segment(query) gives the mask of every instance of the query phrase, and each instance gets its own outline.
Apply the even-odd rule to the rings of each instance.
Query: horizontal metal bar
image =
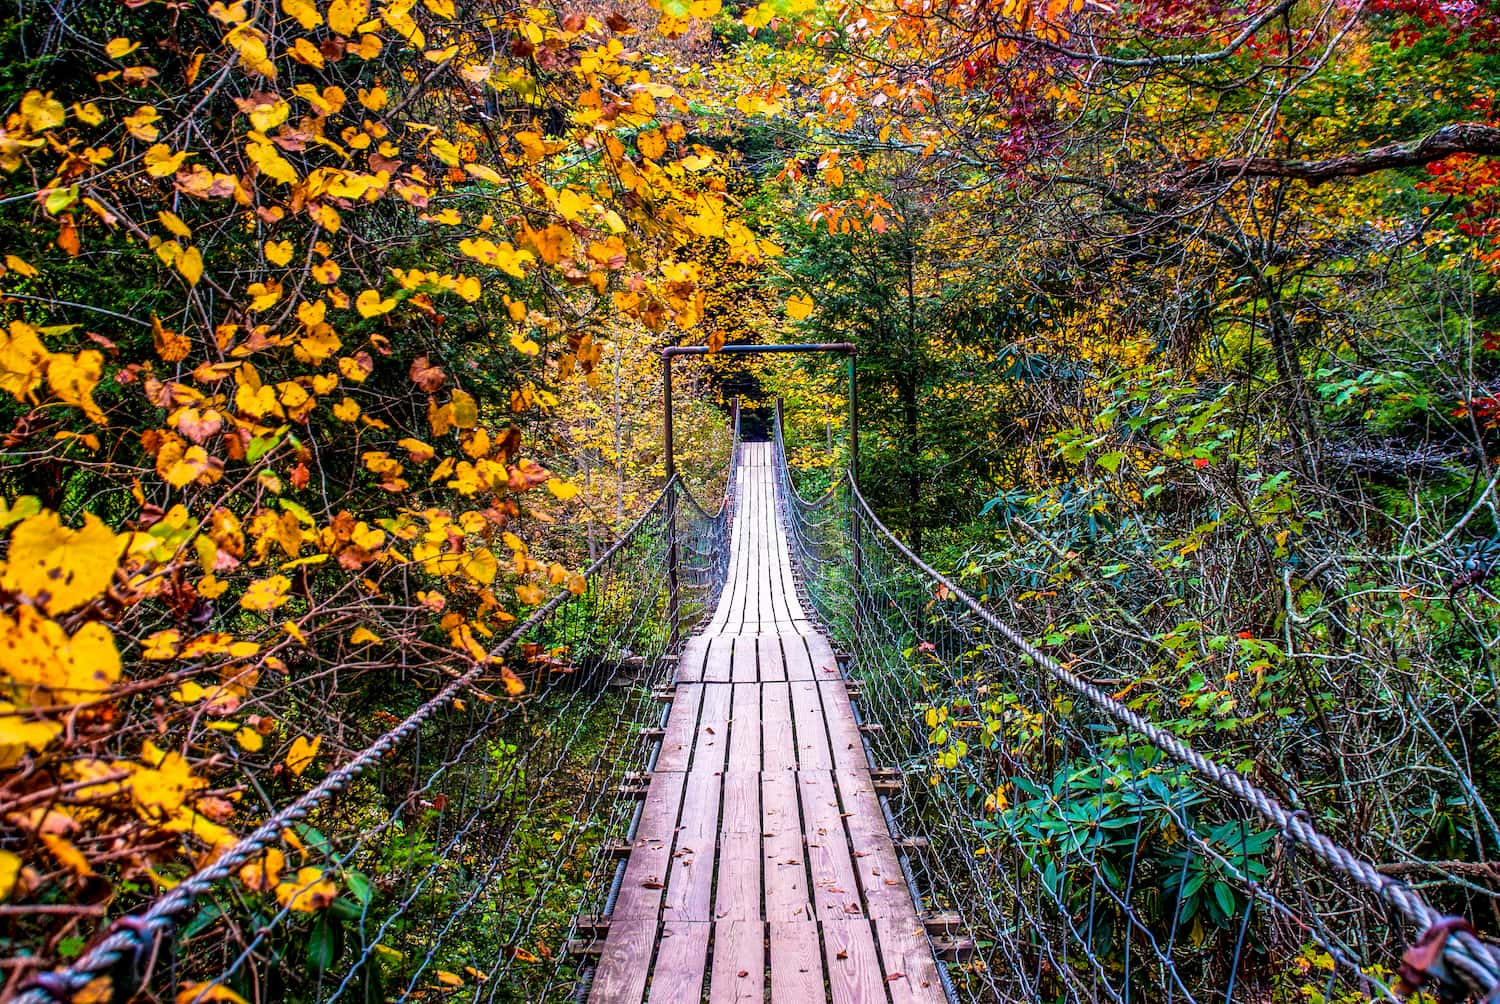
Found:
[[[706,346],[669,346],[661,349],[661,355],[666,359],[682,355],[794,353],[813,352],[832,352],[853,355],[858,351],[853,343],[841,342],[837,343],[768,344],[723,345],[715,354]]]

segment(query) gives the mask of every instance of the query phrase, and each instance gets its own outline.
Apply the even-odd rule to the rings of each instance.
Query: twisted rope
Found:
[[[1395,909],[1424,932],[1433,928],[1445,918],[1408,885],[1382,873],[1318,830],[1303,811],[1288,811],[1278,800],[1238,773],[1210,759],[1173,734],[1146,719],[1093,684],[1072,673],[915,554],[882,523],[865,500],[853,478],[845,478],[860,519],[865,520],[916,569],[942,587],[1019,651],[1060,683],[1089,702],[1100,712],[1144,737],[1152,745],[1202,775],[1209,783],[1244,802],[1281,831],[1285,838],[1305,848],[1329,866],[1345,874]],[[1448,936],[1442,951],[1464,982],[1481,997],[1492,999],[1500,990],[1500,953],[1465,929],[1456,929]]]
[[[117,919],[105,936],[65,969],[36,975],[14,999],[17,1004],[65,1004],[100,977],[114,973],[128,962],[137,980],[142,977],[139,962],[176,928],[177,921],[197,900],[275,843],[289,826],[304,819],[316,808],[341,791],[381,761],[439,711],[446,708],[484,673],[489,660],[471,667],[404,719],[289,805],[279,811],[206,866],[151,903],[146,910]],[[589,580],[638,535],[647,522],[662,510],[670,494],[681,489],[675,477],[623,536],[583,572]],[[528,633],[574,596],[565,589],[546,601],[489,653],[490,661],[504,657]]]

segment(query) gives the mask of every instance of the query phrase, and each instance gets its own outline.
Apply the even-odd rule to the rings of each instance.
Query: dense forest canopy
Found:
[[[49,910],[8,913],[6,988],[75,956],[100,929],[205,863],[455,674],[482,665],[484,700],[526,702],[536,670],[488,655],[519,619],[558,590],[584,591],[583,571],[652,503],[664,477],[658,350],[667,345],[849,340],[859,347],[860,480],[874,507],[908,543],[1078,670],[1301,808],[1388,872],[1430,883],[1440,904],[1493,932],[1500,914],[1496,661],[1500,378],[1500,4],[1493,0],[836,0],[520,5],[497,0],[16,0],[0,26],[0,524],[6,534],[0,578],[0,902]],[[743,361],[712,355],[678,364],[678,464],[690,489],[709,499],[724,485],[730,396],[761,413],[784,398],[792,456],[809,492],[832,485],[847,460],[843,372],[827,361]],[[348,893],[311,853],[242,872],[244,891],[311,916]],[[1193,937],[1234,937],[1206,907]],[[934,737],[933,771],[952,749]]]

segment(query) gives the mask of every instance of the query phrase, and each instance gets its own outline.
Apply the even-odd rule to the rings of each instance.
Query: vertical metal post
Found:
[[[857,386],[857,356],[852,347],[848,354],[848,403],[850,456],[849,463],[849,472],[854,481],[858,484],[858,464],[859,450],[857,409],[858,405]]]
[[[678,494],[676,475],[673,410],[672,356],[663,355],[664,440],[665,470],[668,485],[666,505],[668,594],[669,649],[676,649],[680,639],[680,623],[679,544],[677,524]]]
[[[853,601],[853,609],[851,615],[851,630],[857,647],[861,624],[862,549],[860,540],[861,526],[857,504],[851,491],[850,505],[851,563],[852,571],[851,594]],[[849,425],[849,452],[848,475],[852,485],[858,486],[859,456],[857,374],[857,356],[852,346],[848,354],[848,403]]]

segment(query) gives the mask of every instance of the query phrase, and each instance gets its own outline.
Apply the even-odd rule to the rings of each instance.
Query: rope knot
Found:
[[[1446,964],[1444,949],[1449,939],[1455,932],[1476,933],[1465,917],[1449,916],[1441,919],[1425,930],[1403,955],[1398,971],[1400,975],[1394,990],[1403,996],[1410,996],[1420,989],[1425,989],[1443,1003],[1467,1000],[1470,994],[1468,984]]]

